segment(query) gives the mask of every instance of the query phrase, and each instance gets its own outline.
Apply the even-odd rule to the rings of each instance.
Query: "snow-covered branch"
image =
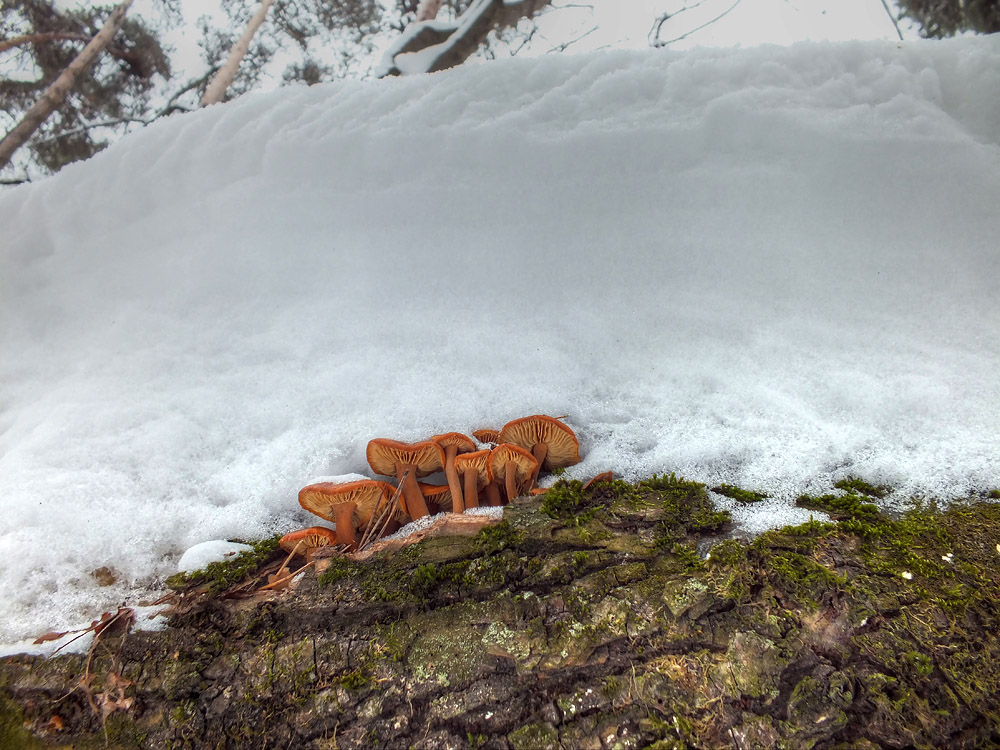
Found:
[[[522,18],[528,18],[550,4],[550,0],[478,0],[453,22],[430,21],[411,24],[384,56],[378,75],[380,77],[436,72],[460,65],[474,53],[485,40],[491,29],[512,26]]]

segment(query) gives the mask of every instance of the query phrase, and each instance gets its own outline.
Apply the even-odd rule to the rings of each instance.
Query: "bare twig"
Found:
[[[261,587],[259,590],[266,590],[274,588],[292,579],[297,576],[308,568],[314,565],[316,561],[311,561],[293,572],[288,573],[286,576],[275,580]]]
[[[562,52],[564,51],[573,44],[582,40],[599,29],[597,25],[581,35],[573,39],[558,45],[548,50],[548,53],[557,52]]]
[[[887,1],[888,0],[881,0],[882,4],[894,27],[900,41],[904,40],[903,34],[899,26],[897,18],[894,15]]]
[[[662,25],[662,20],[656,28],[656,35],[649,45],[655,48],[660,48],[684,39],[713,24],[722,19],[739,6],[742,0],[735,0],[731,6],[717,16],[687,32],[667,41],[663,41],[658,38],[659,30]],[[667,20],[664,17],[663,21]]]
[[[411,469],[407,469],[400,480],[395,492],[389,502],[387,503],[373,515],[364,534],[357,547],[357,551],[362,551],[368,548],[376,540],[381,537],[386,528],[395,515],[399,507],[399,500],[404,482]]]

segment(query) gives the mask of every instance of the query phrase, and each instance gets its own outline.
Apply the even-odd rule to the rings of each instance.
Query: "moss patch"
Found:
[[[832,513],[834,523],[811,522],[767,532],[750,543],[720,537],[730,523],[701,484],[668,474],[634,484],[614,480],[591,485],[561,480],[543,496],[507,505],[503,522],[472,537],[435,538],[360,562],[335,557],[319,580],[307,573],[294,591],[247,599],[238,585],[221,596],[193,588],[162,633],[134,633],[124,640],[120,653],[100,653],[90,666],[92,696],[119,683],[132,703],[110,715],[108,747],[297,747],[306,750],[365,747],[589,748],[874,747],[989,747],[1000,739],[1000,504],[956,502],[946,508],[914,505],[906,514],[888,516],[871,503],[867,488],[857,483],[799,502]],[[19,748],[43,739],[77,747],[104,746],[102,723],[79,686],[85,663],[79,656],[38,661],[25,657],[0,661],[0,745]],[[45,733],[56,700],[66,727],[56,738]],[[243,570],[252,577],[266,555]]]
[[[167,587],[176,590],[186,590],[202,586],[206,592],[220,592],[245,580],[262,566],[278,556],[280,535],[251,543],[252,549],[241,553],[230,560],[211,562],[203,569],[187,573],[177,573],[166,580]]]

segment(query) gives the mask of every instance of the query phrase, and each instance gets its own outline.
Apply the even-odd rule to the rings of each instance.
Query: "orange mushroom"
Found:
[[[613,471],[607,471],[598,474],[593,477],[583,485],[582,489],[585,490],[597,483],[605,483],[613,481]]]
[[[504,485],[506,490],[508,502],[512,500],[520,494],[520,487],[526,487],[531,482],[531,478],[536,474],[538,463],[532,454],[520,447],[506,443],[501,443],[491,452],[489,460],[489,469],[492,475],[498,479],[503,476]]]
[[[461,433],[452,432],[434,436],[430,439],[442,447],[445,457],[444,468],[450,489],[450,493],[452,501],[452,512],[462,513],[464,509],[462,488],[459,479],[458,473],[455,469],[455,460],[457,455],[476,451],[477,447],[473,440]]]
[[[378,474],[396,476],[402,486],[403,496],[402,501],[404,510],[412,519],[416,520],[429,514],[425,500],[418,485],[417,478],[429,475],[441,470],[444,465],[444,450],[434,441],[426,441],[412,444],[388,439],[373,439],[367,444],[366,455],[369,465]]]
[[[303,555],[307,561],[311,559],[313,552],[320,547],[332,546],[337,543],[336,532],[326,527],[315,526],[288,533],[279,540],[279,546],[291,555],[296,554]]]
[[[473,437],[479,442],[483,444],[491,444],[496,445],[499,441],[499,430],[485,428],[484,429],[476,430],[472,432]]]
[[[461,476],[463,483],[462,493],[463,501],[463,510],[479,506],[478,498],[479,491],[482,487],[486,486],[493,480],[489,472],[489,458],[491,451],[487,450],[481,450],[456,456],[454,464],[457,473]]]
[[[429,512],[446,512],[452,509],[453,502],[453,498],[451,490],[448,485],[437,485],[422,483],[418,483],[421,493],[425,499]]]
[[[502,428],[499,435],[500,442],[512,444],[531,452],[538,465],[527,489],[532,489],[537,485],[538,472],[543,468],[550,471],[555,468],[573,465],[580,461],[578,440],[570,428],[555,418],[544,415],[535,415],[511,421]]]
[[[389,483],[376,480],[362,480],[346,483],[320,482],[303,488],[299,493],[299,503],[305,509],[336,524],[336,541],[353,549],[357,546],[356,532],[358,528],[367,524],[377,509],[392,498],[395,488]]]

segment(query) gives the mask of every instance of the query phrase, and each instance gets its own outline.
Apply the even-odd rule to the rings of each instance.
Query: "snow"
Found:
[[[233,558],[244,552],[253,551],[253,546],[224,540],[209,540],[194,545],[184,552],[177,564],[177,572],[188,573],[202,569],[211,563],[225,561]]]
[[[4,512],[0,535],[0,643],[72,627],[159,590],[185,550],[209,539],[251,539],[316,524],[297,504],[297,491],[314,477],[369,472],[363,452],[369,438],[414,440],[449,431],[471,431],[537,412],[563,416],[580,437],[583,461],[566,475],[583,479],[610,468],[627,480],[671,471],[709,484],[726,482],[769,493],[772,524],[796,521],[793,498],[850,474],[898,488],[890,504],[914,494],[949,497],[1000,485],[1000,295],[1000,212],[1000,37],[943,42],[808,44],[740,50],[615,52],[495,62],[428,76],[283,90],[159,122],[49,180],[0,193],[0,478]],[[117,584],[100,588],[91,572],[105,565],[116,571]]]
[[[347,474],[315,477],[310,481],[304,483],[303,486],[325,483],[337,485],[369,480],[373,478],[372,476],[356,473],[349,473]]]

